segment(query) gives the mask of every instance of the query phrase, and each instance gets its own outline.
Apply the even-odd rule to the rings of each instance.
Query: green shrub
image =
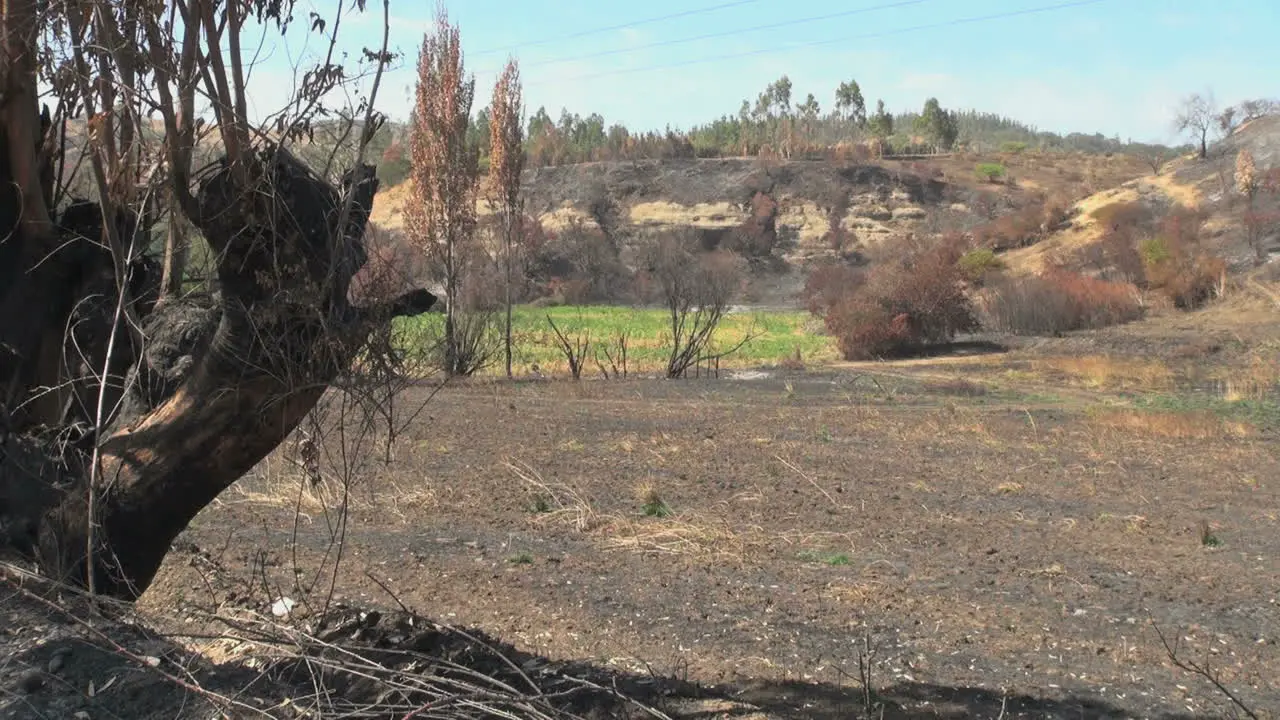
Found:
[[[1154,237],[1143,240],[1140,246],[1140,251],[1144,264],[1150,267],[1159,265],[1170,260],[1172,255],[1165,241],[1159,237]]]
[[[1023,152],[1028,148],[1028,144],[1026,142],[1018,141],[1006,141],[1001,144],[1000,149],[1002,152],[1015,154],[1019,154]]]
[[[989,273],[1000,270],[1005,266],[1003,260],[997,256],[993,250],[986,248],[979,248],[966,253],[958,260],[958,265],[962,273],[967,280],[974,283],[978,283]]]
[[[995,183],[1001,178],[1005,176],[1007,171],[1004,165],[997,163],[991,163],[978,163],[975,167],[975,172],[978,177],[990,183]]]

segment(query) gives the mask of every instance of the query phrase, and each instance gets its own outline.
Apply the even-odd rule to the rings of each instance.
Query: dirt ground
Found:
[[[1201,409],[1178,375],[1080,372],[1081,362],[1053,361],[1054,345],[1004,354],[798,371],[768,370],[703,380],[488,382],[409,390],[398,411],[418,413],[391,449],[391,463],[361,467],[350,489],[348,524],[336,524],[332,510],[343,474],[337,440],[330,442],[318,486],[284,456],[272,458],[197,518],[142,605],[165,613],[211,601],[265,607],[282,596],[297,600],[301,616],[325,601],[340,546],[333,597],[355,605],[410,609],[447,623],[476,628],[536,655],[642,676],[668,676],[721,688],[765,717],[854,718],[864,707],[859,661],[888,717],[1230,717],[1229,702],[1206,679],[1173,666],[1160,634],[1264,717],[1280,707],[1280,451],[1280,428],[1265,411],[1240,419]],[[705,711],[698,717],[748,717]],[[366,444],[361,458],[383,452]],[[1056,350],[1076,352],[1068,338]]]

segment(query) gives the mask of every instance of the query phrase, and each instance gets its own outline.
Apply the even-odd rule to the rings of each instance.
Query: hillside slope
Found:
[[[1034,245],[1009,252],[1004,256],[1008,265],[1019,272],[1038,272],[1051,260],[1070,260],[1080,257],[1103,237],[1105,229],[1093,214],[1109,204],[1134,203],[1159,217],[1175,206],[1202,211],[1205,216],[1205,238],[1208,249],[1220,255],[1239,271],[1253,264],[1253,251],[1246,242],[1244,226],[1248,204],[1236,188],[1235,163],[1239,152],[1248,151],[1253,157],[1259,176],[1280,171],[1280,116],[1266,116],[1247,123],[1212,147],[1206,160],[1193,155],[1175,159],[1158,175],[1147,175],[1084,198],[1075,205],[1072,223]],[[1280,198],[1275,193],[1261,192],[1255,197],[1253,211],[1260,217],[1280,218]],[[1273,261],[1280,250],[1280,222],[1272,221],[1263,231],[1262,243]]]
[[[774,260],[766,277],[756,274],[758,302],[789,302],[802,284],[805,270],[813,263],[839,257],[848,259],[873,254],[881,246],[902,242],[915,235],[967,231],[1002,214],[1048,201],[1083,197],[1094,187],[1110,187],[1141,175],[1141,163],[1132,157],[1059,153],[1014,153],[989,156],[960,155],[856,164],[803,160],[767,163],[746,158],[658,160],[587,163],[529,170],[524,176],[528,211],[547,231],[558,232],[574,224],[603,231],[625,248],[660,232],[692,228],[702,236],[705,246],[713,247],[735,229],[754,222],[768,229]],[[409,184],[387,188],[374,199],[373,222],[392,231],[403,227]],[[998,163],[1007,173],[998,184],[980,180],[974,170],[979,161]],[[481,215],[489,213],[486,202],[477,204]]]

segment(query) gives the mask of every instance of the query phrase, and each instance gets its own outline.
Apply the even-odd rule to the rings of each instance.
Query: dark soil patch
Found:
[[[841,372],[745,382],[698,380],[471,385],[446,388],[399,441],[396,462],[366,474],[352,492],[353,511],[334,595],[353,606],[407,607],[500,637],[522,652],[638,677],[671,676],[708,686],[766,688],[743,696],[768,717],[847,717],[862,703],[856,663],[867,636],[876,649],[873,683],[901,717],[997,717],[1006,693],[1008,717],[1200,717],[1225,711],[1221,698],[1207,684],[1172,667],[1154,631],[1179,634],[1196,658],[1210,652],[1225,681],[1257,709],[1280,707],[1280,621],[1273,590],[1280,585],[1280,497],[1271,479],[1280,476],[1275,436],[1170,442],[1095,425],[1079,404],[1005,402],[1002,392],[931,394],[928,382],[848,383]],[[296,578],[331,572],[331,531],[315,506],[293,530],[298,487],[279,463],[201,515],[187,537],[219,558],[227,586],[212,585],[220,602],[231,588],[261,609],[281,595],[301,596]],[[174,557],[143,604],[170,608],[209,600],[203,573]],[[647,518],[643,493],[657,493],[671,514]],[[1202,547],[1200,523],[1209,523],[1222,545]]]

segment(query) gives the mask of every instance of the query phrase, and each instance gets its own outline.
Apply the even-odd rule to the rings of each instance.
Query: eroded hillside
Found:
[[[1052,202],[1064,207],[1098,189],[1109,188],[1142,175],[1142,164],[1132,157],[1024,152],[982,157],[964,154],[858,164],[811,160],[768,162],[746,158],[589,163],[531,170],[525,176],[528,212],[553,234],[574,226],[600,231],[625,249],[658,233],[692,228],[702,237],[704,247],[723,245],[744,228],[763,239],[771,263],[758,263],[751,299],[758,302],[789,302],[802,284],[805,270],[815,262],[839,258],[854,262],[915,236],[970,231],[1005,214],[1032,211]],[[375,200],[373,222],[392,230],[403,227],[408,183],[384,190]],[[999,178],[982,179],[976,169],[993,164],[1003,170]],[[489,213],[485,201],[478,203],[481,216]]]
[[[1203,216],[1205,250],[1224,258],[1236,271],[1254,265],[1258,252],[1273,260],[1280,249],[1280,196],[1274,190],[1276,173],[1280,168],[1280,116],[1265,116],[1246,123],[1211,148],[1206,159],[1191,155],[1173,160],[1157,174],[1148,174],[1083,198],[1074,205],[1070,221],[1035,245],[1010,251],[1005,258],[1010,269],[1036,273],[1052,261],[1090,266],[1090,251],[1103,241],[1111,228],[1099,219],[1125,205],[1130,216],[1139,213],[1156,220],[1176,208],[1193,211]],[[1259,187],[1250,199],[1237,179],[1237,161],[1243,151],[1252,158]]]

